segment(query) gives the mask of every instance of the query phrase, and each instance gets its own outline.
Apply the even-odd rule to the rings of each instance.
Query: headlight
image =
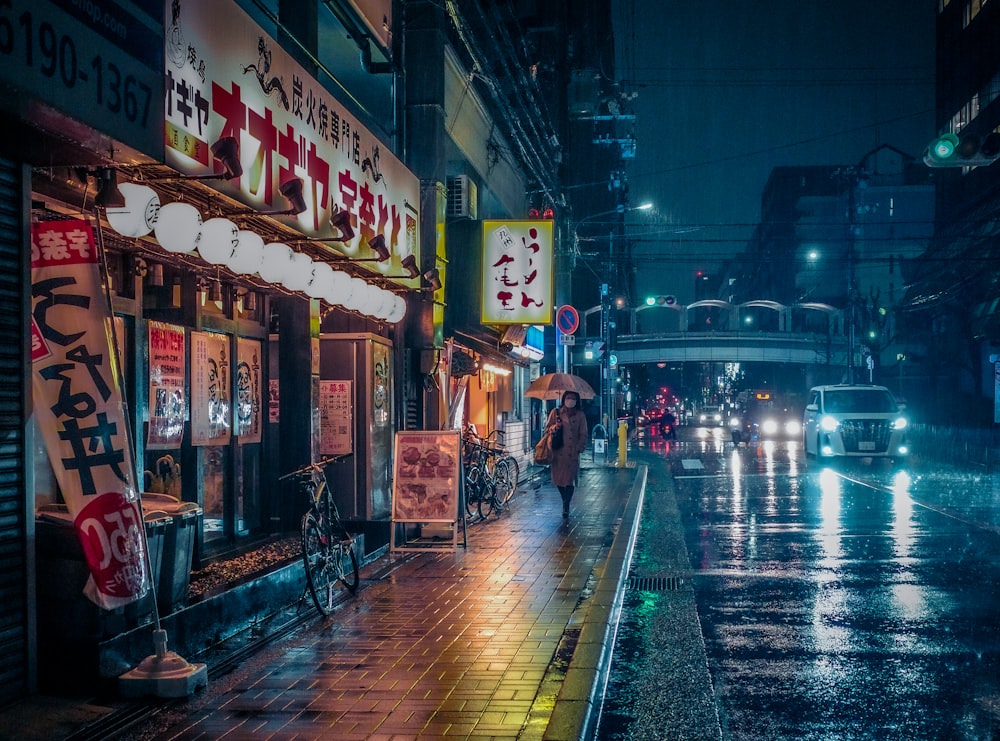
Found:
[[[786,422],[785,428],[787,435],[795,436],[801,434],[801,423],[796,420],[790,420]]]
[[[734,416],[729,418],[729,426],[736,428],[734,427],[740,427],[740,418]]]
[[[776,433],[778,429],[778,426],[776,421],[772,419],[767,419],[762,422],[761,427],[762,432],[767,435],[772,435]]]
[[[829,416],[823,416],[820,421],[820,428],[827,432],[835,431],[839,425],[838,421],[835,417]]]
[[[908,425],[908,421],[905,417],[900,417],[895,419],[894,424],[894,429],[899,430],[905,429]]]
[[[700,423],[704,423],[707,419],[706,415],[705,414],[701,414],[699,418]]]
[[[714,416],[714,421],[717,422],[721,422],[722,419],[721,414],[716,413]]]

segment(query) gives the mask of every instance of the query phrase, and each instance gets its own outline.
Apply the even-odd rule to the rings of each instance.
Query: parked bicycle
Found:
[[[463,439],[463,453],[465,468],[466,509],[469,516],[484,519],[495,513],[499,515],[512,499],[519,480],[519,466],[515,458],[508,453],[500,441],[503,433],[497,429],[484,438],[477,435],[473,429],[467,429]]]
[[[338,510],[330,492],[324,467],[344,456],[323,459],[281,476],[280,480],[295,479],[299,488],[308,496],[309,508],[303,516],[301,526],[302,551],[308,589],[317,608],[324,615],[329,615],[333,609],[339,583],[351,593],[355,592],[359,583],[359,566],[354,546],[354,537],[346,528],[340,518]]]

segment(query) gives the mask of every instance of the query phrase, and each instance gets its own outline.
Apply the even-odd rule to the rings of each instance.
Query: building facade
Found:
[[[607,32],[607,3],[556,3],[526,11],[511,3],[287,1],[175,0],[142,8],[110,4],[98,16],[44,1],[15,9],[38,30],[4,72],[2,183],[5,333],[3,533],[3,701],[105,677],[93,644],[150,625],[152,615],[183,607],[184,590],[174,599],[155,594],[93,608],[79,596],[89,575],[71,523],[98,487],[53,448],[73,436],[81,457],[105,447],[122,458],[94,463],[122,482],[116,513],[130,513],[129,491],[174,508],[174,526],[192,528],[191,568],[296,532],[305,505],[278,477],[310,460],[338,455],[328,469],[342,514],[363,538],[366,557],[387,547],[392,526],[393,436],[399,431],[477,428],[482,435],[503,429],[508,447],[525,461],[543,411],[522,392],[552,353],[551,316],[567,289],[562,226],[553,212],[550,240],[533,246],[552,251],[545,300],[525,291],[519,306],[538,313],[492,316],[486,308],[488,224],[534,224],[531,207],[566,206],[564,160],[594,146],[571,132],[568,100],[600,99],[601,84],[571,91],[574,68],[594,68],[582,53]],[[84,273],[72,257],[92,253],[98,284],[85,301],[63,292]],[[104,303],[108,316],[79,331],[66,328]],[[102,352],[72,346],[77,334],[106,342]],[[41,372],[39,363],[58,345],[67,355]],[[106,433],[79,434],[84,420],[98,419]],[[95,396],[103,398],[122,423],[108,422]],[[72,393],[84,380],[98,390],[88,398]],[[65,672],[70,648],[79,671]]]

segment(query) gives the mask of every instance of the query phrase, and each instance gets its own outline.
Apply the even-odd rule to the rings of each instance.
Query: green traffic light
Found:
[[[949,132],[941,136],[932,143],[931,150],[935,157],[939,159],[946,159],[952,156],[955,152],[959,144],[959,137],[955,134]]]
[[[652,306],[656,304],[656,297],[650,296],[645,299],[646,306]]]

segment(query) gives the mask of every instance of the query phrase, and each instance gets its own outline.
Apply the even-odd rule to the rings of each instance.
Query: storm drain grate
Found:
[[[653,576],[649,577],[629,577],[627,587],[627,589],[637,591],[675,591],[680,589],[684,583],[683,577],[673,576]]]

